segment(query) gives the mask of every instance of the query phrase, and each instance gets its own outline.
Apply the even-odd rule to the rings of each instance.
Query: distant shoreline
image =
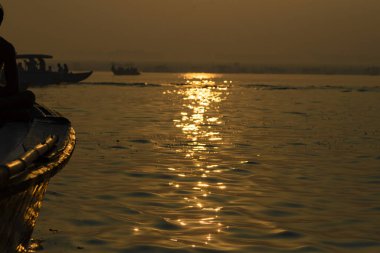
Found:
[[[380,68],[372,69],[347,69],[349,70],[344,69],[340,70],[328,69],[324,70],[314,69],[309,69],[295,70],[289,69],[267,70],[266,69],[260,70],[238,71],[229,70],[221,71],[210,69],[191,69],[173,70],[167,69],[169,70],[162,71],[154,69],[145,69],[147,70],[142,69],[142,72],[151,73],[179,73],[194,72],[207,73],[230,74],[291,74],[320,75],[357,75],[376,76],[380,76]]]
[[[169,73],[201,72],[214,73],[237,74],[304,74],[337,75],[361,75],[376,76],[380,75],[380,65],[359,65],[355,66],[349,65],[345,66],[333,65],[272,65],[261,65],[257,64],[255,65],[234,63],[228,64],[207,64],[185,63],[162,63],[138,62],[134,63],[126,62],[115,62],[119,65],[132,65],[137,67],[142,72]],[[65,61],[59,61],[62,62],[67,62],[72,70],[84,70],[107,71],[111,69],[112,62],[87,62]]]

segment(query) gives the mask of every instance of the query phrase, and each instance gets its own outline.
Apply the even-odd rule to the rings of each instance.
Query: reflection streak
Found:
[[[213,191],[224,191],[226,187],[223,182],[211,183],[206,179],[222,172],[219,168],[219,164],[214,163],[211,158],[215,157],[220,146],[224,144],[222,135],[220,129],[224,123],[221,118],[220,109],[220,104],[228,97],[228,85],[217,86],[214,80],[215,75],[194,73],[185,75],[186,83],[190,86],[174,91],[167,91],[168,94],[175,93],[181,96],[183,101],[182,105],[183,109],[179,114],[179,118],[173,120],[176,127],[180,129],[185,140],[185,145],[177,151],[193,162],[192,168],[169,168],[178,178],[178,182],[170,182],[169,185],[177,188],[181,186],[189,188],[192,196],[188,195],[182,199],[187,203],[187,208],[194,209],[202,212],[198,214],[198,220],[191,219],[187,220],[182,217],[178,217],[177,221],[179,225],[186,226],[190,229],[197,230],[201,225],[200,233],[206,233],[199,235],[202,241],[196,242],[201,245],[210,244],[214,238],[213,234],[219,233],[225,228],[219,216],[215,215],[224,208],[219,204],[207,199],[214,194]],[[181,179],[191,177],[190,183],[185,184]],[[173,238],[172,241],[178,241],[178,238]],[[192,244],[188,246],[196,247]]]

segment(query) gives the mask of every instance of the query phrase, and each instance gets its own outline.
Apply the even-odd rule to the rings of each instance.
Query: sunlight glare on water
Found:
[[[78,143],[70,163],[50,182],[33,238],[43,252],[56,253],[81,251],[95,253],[158,252],[194,253],[209,252],[378,252],[380,248],[378,233],[380,198],[378,189],[380,160],[379,77],[310,76],[302,75],[268,75],[168,74],[146,73],[138,77],[116,77],[104,72],[95,74],[89,82],[76,85],[59,85],[43,88],[34,88],[38,101],[70,118],[77,133]]]
[[[180,225],[189,227],[189,230],[200,230],[199,238],[203,238],[203,241],[196,242],[198,244],[206,244],[213,243],[214,234],[220,233],[227,227],[223,224],[223,220],[218,213],[223,207],[219,204],[207,200],[214,194],[218,194],[217,192],[226,188],[223,182],[206,183],[207,177],[213,177],[213,174],[221,172],[217,169],[219,165],[212,161],[212,157],[217,156],[219,146],[223,145],[223,138],[220,133],[219,129],[223,122],[220,116],[219,108],[221,103],[228,98],[228,87],[220,86],[215,86],[213,79],[214,75],[198,74],[186,74],[186,83],[191,86],[174,92],[182,97],[183,101],[179,119],[174,119],[174,124],[182,132],[183,137],[187,144],[176,151],[192,161],[194,166],[185,168],[168,168],[178,175],[178,180],[170,182],[169,185],[183,190],[187,192],[193,192],[190,197],[187,193],[183,198],[188,204],[187,208],[191,213],[193,209],[199,209],[197,216],[190,219],[185,216],[177,220]],[[191,177],[192,179],[190,184],[186,182],[186,177]],[[181,241],[181,238],[173,238],[176,242]]]

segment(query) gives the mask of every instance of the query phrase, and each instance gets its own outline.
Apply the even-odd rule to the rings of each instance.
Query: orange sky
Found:
[[[326,64],[380,64],[380,0],[374,0],[58,0],[0,0],[6,10],[6,19],[0,31],[2,36],[13,42],[19,53],[35,52],[53,54],[57,58],[71,60],[128,61],[173,61],[216,62]]]

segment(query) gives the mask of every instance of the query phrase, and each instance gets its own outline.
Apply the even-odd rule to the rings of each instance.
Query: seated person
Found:
[[[5,87],[0,87],[0,110],[7,109],[14,109],[23,108],[27,107],[32,106],[35,100],[34,94],[30,91],[26,91],[20,92],[19,88],[18,69],[16,61],[16,53],[13,45],[1,37],[0,38],[0,69],[4,70]],[[0,26],[2,22],[4,14],[3,9],[0,4]]]
[[[0,38],[0,65],[3,67],[4,71],[5,82],[6,86],[0,88],[0,97],[14,95],[18,93],[18,71],[15,57],[16,55],[14,47],[11,44],[1,37]]]

